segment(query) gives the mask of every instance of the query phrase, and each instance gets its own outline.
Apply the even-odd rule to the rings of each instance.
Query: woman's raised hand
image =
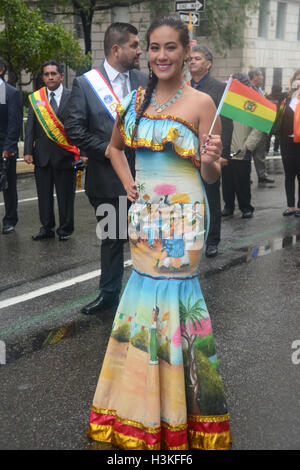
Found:
[[[203,135],[203,143],[201,146],[201,162],[209,164],[219,160],[221,158],[222,152],[222,146],[221,137],[218,135]]]

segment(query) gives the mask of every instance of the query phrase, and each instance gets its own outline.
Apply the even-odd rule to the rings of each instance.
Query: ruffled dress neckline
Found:
[[[172,145],[174,151],[180,158],[198,158],[199,154],[199,141],[197,131],[192,123],[172,114],[154,115],[147,113],[143,113],[138,128],[136,136],[132,143],[132,135],[135,124],[136,117],[141,101],[141,88],[130,92],[125,99],[118,105],[117,110],[119,118],[118,123],[118,127],[124,142],[128,146],[135,149],[142,148],[147,148],[156,151],[163,151],[168,144]]]

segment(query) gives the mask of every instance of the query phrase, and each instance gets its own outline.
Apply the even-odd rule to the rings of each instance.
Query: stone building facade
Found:
[[[294,71],[300,67],[300,0],[259,0],[260,6],[259,10],[253,15],[244,31],[245,44],[243,48],[235,48],[228,50],[226,58],[216,53],[213,46],[206,37],[201,36],[201,17],[198,32],[195,38],[198,44],[206,44],[211,48],[214,54],[214,62],[212,70],[212,74],[221,80],[226,81],[230,75],[237,71],[247,72],[253,68],[259,68],[263,71],[265,79],[264,88],[268,94],[273,84],[279,84],[285,90]],[[145,50],[145,34],[154,14],[152,1],[145,2],[127,7],[119,7],[99,12],[95,12],[92,30],[92,60],[93,66],[97,66],[104,58],[103,41],[105,31],[111,22],[118,21],[130,22],[137,27],[142,43],[143,54],[140,61],[142,70],[147,71],[147,54]],[[79,17],[74,16],[71,14],[63,18],[66,28],[75,30],[75,35],[83,47],[83,37]],[[75,72],[71,70],[66,70],[66,86],[71,87]],[[55,16],[50,16],[48,21],[55,21]]]
[[[260,0],[260,9],[252,18],[244,32],[245,42],[245,47],[241,49],[235,48],[229,52],[227,58],[223,58],[219,56],[215,57],[213,72],[220,79],[225,80],[236,71],[242,71],[247,72],[251,69],[255,68],[259,68],[263,71],[265,79],[264,88],[266,92],[270,91],[273,84],[278,84],[282,86],[283,90],[287,89],[292,75],[296,69],[300,68],[300,0],[279,1],[275,0]],[[203,38],[198,37],[198,43],[202,42]]]
[[[284,90],[288,88],[289,81],[294,71],[300,67],[300,0],[260,0],[260,8],[251,18],[244,32],[245,44],[243,48],[237,48],[227,51],[227,58],[217,54],[207,38],[197,34],[196,38],[198,44],[206,44],[214,51],[213,75],[223,81],[227,80],[230,75],[237,71],[247,72],[254,68],[259,68],[263,71],[265,79],[264,88],[266,92],[270,92],[273,84],[280,84]],[[92,33],[93,66],[97,64],[104,58],[103,43],[104,33],[109,24],[114,21],[126,21],[135,25],[139,31],[144,53],[141,58],[141,68],[147,72],[147,61],[145,47],[145,34],[153,14],[150,1],[129,7],[122,7],[114,8],[105,12],[98,12],[95,16]],[[200,20],[200,32],[201,30],[201,18]]]

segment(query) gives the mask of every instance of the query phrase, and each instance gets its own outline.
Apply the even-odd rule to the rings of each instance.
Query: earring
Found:
[[[153,73],[152,74],[152,70],[150,67],[149,78],[152,79]]]

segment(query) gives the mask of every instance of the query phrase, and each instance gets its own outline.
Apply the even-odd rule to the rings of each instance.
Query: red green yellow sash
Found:
[[[29,95],[29,99],[34,111],[36,116],[42,127],[49,139],[53,141],[62,148],[66,150],[74,153],[75,159],[79,158],[79,151],[77,147],[73,145],[66,135],[64,128],[64,126],[57,116],[54,112],[48,100],[46,91],[46,87],[44,87]]]

